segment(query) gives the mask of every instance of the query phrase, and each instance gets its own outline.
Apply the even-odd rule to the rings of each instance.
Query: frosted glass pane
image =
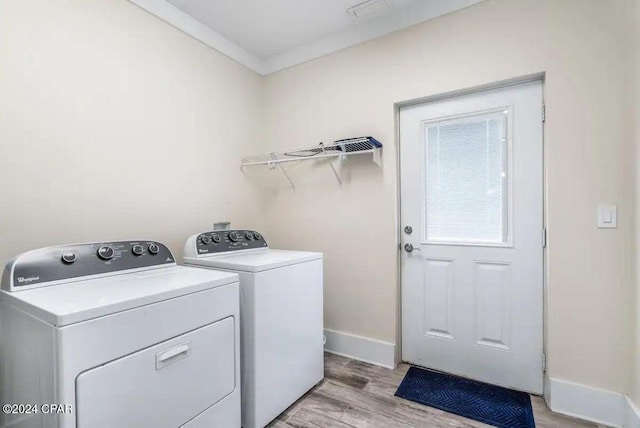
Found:
[[[426,125],[426,155],[425,162],[426,192],[426,240],[467,243],[503,243],[507,241],[508,234],[507,187],[507,161],[506,126],[507,114],[499,112],[431,123]]]

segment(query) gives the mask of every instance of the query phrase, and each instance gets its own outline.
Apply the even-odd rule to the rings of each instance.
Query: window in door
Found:
[[[503,108],[498,111],[485,112],[423,123],[425,139],[424,164],[425,191],[423,209],[425,243],[509,245],[511,240],[509,224],[509,196],[507,123],[510,108]]]

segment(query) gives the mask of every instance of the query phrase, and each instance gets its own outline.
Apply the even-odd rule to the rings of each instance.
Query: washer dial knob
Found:
[[[212,241],[211,237],[207,235],[203,235],[201,238],[201,242],[205,245],[207,245],[211,243]]]
[[[143,254],[144,250],[143,246],[141,245],[134,245],[132,248],[132,253],[137,256],[141,256]]]
[[[114,257],[115,253],[114,249],[112,247],[108,246],[102,246],[97,250],[97,254],[100,259],[105,260],[105,261],[110,260]]]
[[[239,235],[237,232],[233,231],[228,234],[229,239],[233,242],[237,242],[239,239]]]
[[[219,235],[215,234],[213,234],[212,237],[213,242],[217,244],[218,243],[222,240],[221,239]]]
[[[248,240],[252,240],[254,239],[254,235],[250,232],[246,232],[245,234],[245,238]]]
[[[149,245],[148,248],[149,253],[155,255],[159,253],[160,249],[158,245],[154,243],[153,243]]]
[[[77,255],[73,252],[71,251],[67,251],[62,254],[61,259],[65,264],[70,264],[74,263],[77,259]]]
[[[256,240],[258,240],[262,239],[261,233],[260,235],[258,232],[255,232],[253,235]]]

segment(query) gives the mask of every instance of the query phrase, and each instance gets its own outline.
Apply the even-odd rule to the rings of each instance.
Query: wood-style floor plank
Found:
[[[301,406],[285,423],[296,428],[324,428],[328,427],[343,428],[352,428],[354,427],[331,417],[323,413],[308,409],[304,406]]]
[[[411,428],[412,426],[408,424],[377,413],[370,412],[364,409],[354,406],[350,406],[343,414],[340,420],[354,427],[359,428],[378,427],[382,428],[386,427]]]
[[[393,396],[410,366],[404,363],[391,370],[343,357],[326,353],[325,358],[325,379],[269,425],[270,428],[407,428],[486,428],[488,425]],[[593,428],[597,425],[555,414],[550,411],[541,397],[532,396],[532,405],[537,428]]]

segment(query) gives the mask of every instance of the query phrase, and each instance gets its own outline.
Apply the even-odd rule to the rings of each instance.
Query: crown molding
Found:
[[[312,43],[270,58],[263,60],[263,70],[268,74],[321,57],[368,41],[453,12],[476,4],[486,0],[446,0],[448,1],[420,2],[414,7],[394,11],[381,19],[373,20],[355,27],[329,36]]]
[[[420,23],[476,4],[486,0],[453,0],[417,3],[415,7],[397,10],[379,19],[371,20],[355,27],[329,36],[312,43],[270,58],[262,59],[244,49],[165,0],[129,0],[129,1],[203,43],[261,75],[265,75],[291,67],[317,58]]]
[[[233,60],[262,75],[266,74],[263,67],[262,61],[257,57],[210,28],[204,24],[184,12],[165,0],[128,0],[132,3],[152,14],[181,31],[189,35]]]

